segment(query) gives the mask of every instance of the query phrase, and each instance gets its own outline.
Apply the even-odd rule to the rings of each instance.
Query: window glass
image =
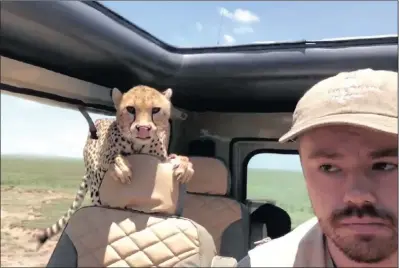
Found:
[[[72,203],[84,173],[83,154],[83,149],[88,133],[88,125],[86,120],[79,111],[52,106],[28,100],[12,95],[1,93],[1,100],[1,237],[2,265],[11,267],[26,266],[45,267],[57,239],[48,240],[49,250],[44,251],[40,254],[32,254],[36,243],[31,239],[35,228],[45,228],[56,222],[68,209]],[[93,120],[109,117],[101,114],[90,114]],[[87,194],[84,204],[85,206],[91,200]]]
[[[248,163],[247,170],[247,199],[252,201],[261,200],[266,200],[274,202],[278,206],[287,211],[291,218],[293,229],[299,224],[314,216],[308,196],[304,179],[298,155],[267,153],[260,153],[253,156]]]

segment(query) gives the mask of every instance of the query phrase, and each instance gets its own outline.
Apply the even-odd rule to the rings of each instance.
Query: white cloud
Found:
[[[228,45],[234,44],[236,40],[235,39],[233,36],[225,34],[223,37],[224,39],[224,43]]]
[[[220,15],[230,18],[234,17],[233,16],[233,14],[227,10],[228,9],[222,7],[221,9],[220,7]]]
[[[276,44],[285,42],[289,42],[293,40],[283,40],[281,41],[256,41],[252,43],[255,44]]]
[[[252,27],[248,26],[242,26],[240,27],[234,28],[233,31],[235,34],[242,34],[253,33],[254,31]]]
[[[236,9],[234,13],[234,18],[238,21],[245,23],[249,23],[258,22],[260,21],[259,17],[255,15],[255,14],[248,10]]]
[[[219,11],[221,15],[228,18],[241,23],[252,24],[250,23],[258,22],[260,21],[259,17],[255,14],[248,10],[241,9],[237,9],[233,12],[231,12],[225,8],[221,7]]]
[[[200,22],[196,22],[196,28],[198,32],[201,32],[203,30],[203,26]]]

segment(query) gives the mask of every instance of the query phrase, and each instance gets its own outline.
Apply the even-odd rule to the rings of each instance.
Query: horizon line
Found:
[[[75,160],[83,160],[83,155],[82,157],[74,156],[70,156],[50,155],[30,154],[1,153],[1,157],[11,157],[19,158],[23,157],[30,158],[61,158]],[[301,170],[291,169],[274,168],[270,168],[255,166],[257,167],[248,167],[248,169],[257,170],[279,170],[287,172],[301,172]]]

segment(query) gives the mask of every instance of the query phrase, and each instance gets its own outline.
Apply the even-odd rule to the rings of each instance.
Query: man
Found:
[[[341,73],[317,83],[299,101],[294,112],[292,128],[279,141],[283,143],[292,140],[296,140],[309,196],[316,217],[304,223],[288,234],[259,246],[250,251],[248,256],[239,263],[240,267],[398,267],[398,147],[397,72],[366,70]]]

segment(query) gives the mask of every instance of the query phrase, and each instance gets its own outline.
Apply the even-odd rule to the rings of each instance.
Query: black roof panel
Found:
[[[172,87],[174,91],[174,102],[176,106],[190,110],[204,111],[279,112],[292,111],[297,101],[306,89],[318,81],[339,72],[363,68],[384,69],[397,71],[397,36],[354,40],[330,41],[303,41],[281,44],[263,44],[228,47],[181,49],[167,45],[98,3],[94,2],[60,1],[51,2],[41,1],[10,1],[2,2],[1,17],[2,40],[0,46],[1,55],[32,64],[70,76],[108,87],[117,87],[124,90],[138,84],[146,84],[161,89]]]

